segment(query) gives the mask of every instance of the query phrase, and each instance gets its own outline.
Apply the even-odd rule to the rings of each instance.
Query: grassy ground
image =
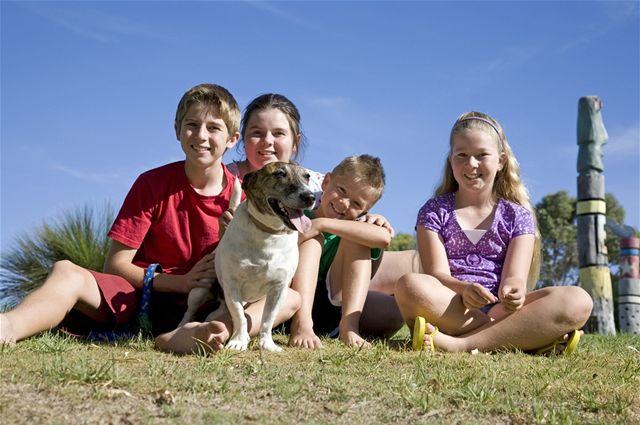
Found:
[[[214,355],[173,356],[154,351],[150,341],[124,342],[114,346],[82,343],[57,334],[48,333],[0,350],[0,419],[4,424],[161,424],[170,423],[207,424],[272,424],[309,423],[313,424],[462,423],[496,424],[569,423],[640,424],[640,336],[607,337],[586,334],[575,354],[569,357],[546,358],[517,353],[501,353],[489,355],[416,353],[409,350],[406,331],[390,341],[374,343],[373,349],[359,351],[345,348],[336,341],[325,340],[325,349],[313,352],[290,348],[279,354],[260,354],[255,345],[245,353],[224,352]],[[287,337],[276,335],[275,341],[284,346]]]

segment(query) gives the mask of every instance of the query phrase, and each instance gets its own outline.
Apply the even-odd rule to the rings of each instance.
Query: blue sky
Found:
[[[99,206],[108,201],[117,209],[138,173],[183,157],[172,128],[176,104],[185,90],[200,82],[214,82],[229,88],[243,108],[255,96],[268,92],[283,93],[298,105],[308,145],[301,162],[310,169],[327,172],[346,155],[368,153],[381,157],[387,173],[387,191],[374,210],[388,217],[398,232],[412,233],[417,211],[432,194],[441,173],[450,127],[458,115],[469,110],[485,111],[502,122],[534,201],[562,189],[576,196],[576,129],[578,98],[597,94],[603,101],[602,115],[610,137],[604,151],[606,191],[614,194],[626,210],[627,224],[640,228],[640,134],[639,2],[358,2],[148,2],[1,2],[1,250],[8,249],[17,234],[28,232],[66,210],[87,204]],[[240,156],[234,150],[226,155],[227,162]]]

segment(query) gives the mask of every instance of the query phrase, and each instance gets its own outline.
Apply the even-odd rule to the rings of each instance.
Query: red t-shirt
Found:
[[[218,246],[219,238],[218,218],[227,210],[235,176],[223,166],[227,184],[218,196],[204,196],[197,193],[188,181],[184,168],[184,161],[179,161],[150,170],[140,175],[131,188],[108,234],[110,238],[127,246],[138,250],[132,263],[145,269],[150,263],[159,263],[165,273],[186,274],[206,254],[210,253]]]

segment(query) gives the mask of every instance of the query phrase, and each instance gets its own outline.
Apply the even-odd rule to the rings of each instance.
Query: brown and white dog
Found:
[[[267,295],[259,334],[259,349],[278,352],[283,350],[272,341],[272,328],[276,314],[286,297],[286,292],[297,267],[298,259],[298,233],[308,230],[311,221],[303,215],[303,210],[313,207],[315,196],[308,186],[309,174],[304,168],[289,163],[275,162],[266,165],[260,170],[247,174],[242,183],[247,199],[239,205],[216,250],[215,265],[217,277],[222,287],[226,304],[233,321],[233,333],[226,348],[242,351],[246,350],[250,339],[244,312],[244,303],[256,301]],[[209,315],[206,320],[212,320],[221,313],[217,310]],[[189,299],[189,309],[193,311],[191,293]]]

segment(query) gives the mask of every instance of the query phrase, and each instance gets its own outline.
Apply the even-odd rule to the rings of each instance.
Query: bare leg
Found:
[[[170,332],[157,336],[155,342],[156,348],[162,351],[184,354],[197,352],[204,342],[212,351],[218,351],[223,348],[225,343],[230,338],[230,333],[233,329],[233,322],[228,312],[217,320],[203,323],[197,322],[190,322]],[[265,298],[246,306],[244,311],[250,337],[258,336],[262,314],[264,308]],[[291,318],[300,306],[300,295],[289,288],[283,306],[277,311],[274,324],[278,325]]]
[[[463,306],[461,296],[442,284],[432,276],[423,274],[409,274],[404,276],[399,280],[395,290],[395,297],[402,315],[409,328],[413,329],[415,317],[420,316],[425,317],[427,321],[438,326],[444,332],[453,335],[465,334],[491,321],[490,317],[479,310],[468,310]]]
[[[403,317],[411,326],[418,314],[423,316],[432,324],[438,326],[445,331],[437,334],[434,338],[435,346],[441,351],[470,351],[476,348],[481,351],[490,351],[503,348],[516,348],[524,350],[530,350],[542,347],[561,337],[574,329],[582,327],[590,315],[592,302],[587,292],[578,287],[550,287],[528,293],[523,309],[511,314],[505,314],[499,304],[491,312],[494,320],[480,312],[460,315],[460,311],[464,309],[458,295],[449,298],[449,304],[438,305],[446,295],[445,288],[432,277],[424,275],[407,275],[402,278],[396,288],[396,294]],[[446,335],[462,331],[458,337]]]
[[[379,264],[375,271],[370,283],[369,289],[387,294],[392,295],[397,281],[404,275],[408,273],[421,273],[420,257],[416,250],[406,250],[404,251],[385,251],[383,254]]]
[[[291,323],[291,332],[288,344],[290,346],[312,349],[322,348],[322,344],[319,338],[313,330],[312,312],[314,301],[319,269],[319,263],[321,256],[323,246],[321,237],[317,237],[306,241],[299,246],[299,260],[297,269],[292,281],[292,289],[296,291],[300,294],[301,302],[300,308],[293,317]]]
[[[96,321],[107,322],[111,319],[109,308],[102,302],[102,296],[93,275],[86,270],[68,261],[64,260],[55,263],[49,275],[41,287],[29,294],[15,309],[0,315],[0,343],[18,341],[46,330],[51,329],[59,325],[69,311],[74,308]]]
[[[374,271],[360,321],[360,328],[363,334],[373,336],[390,337],[402,327],[404,323],[395,299],[393,295],[396,283],[402,276],[408,273],[420,273],[422,269],[418,250],[406,250],[404,251],[385,251],[379,262],[373,264]]]
[[[371,259],[370,248],[342,239],[330,270],[331,293],[336,294],[342,291],[342,315],[339,327],[339,339],[348,346],[357,347],[363,346],[367,347],[371,345],[361,337],[359,327],[363,308],[366,299],[370,281],[371,271]]]

